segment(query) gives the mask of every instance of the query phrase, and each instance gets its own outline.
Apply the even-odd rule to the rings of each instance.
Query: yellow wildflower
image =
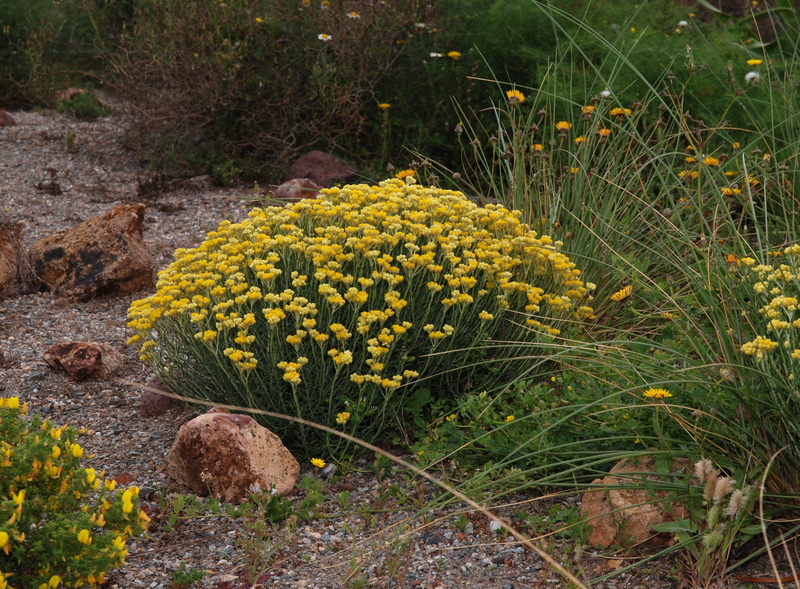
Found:
[[[661,399],[665,398],[672,397],[672,394],[665,389],[661,388],[649,388],[643,393],[645,397],[650,398]]]
[[[326,462],[323,460],[319,458],[312,458],[310,461],[313,466],[317,468],[323,468],[326,466]]]

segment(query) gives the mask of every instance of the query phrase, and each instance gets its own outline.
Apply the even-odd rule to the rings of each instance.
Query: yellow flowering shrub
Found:
[[[761,305],[758,311],[763,331],[752,340],[741,345],[741,351],[744,355],[752,357],[757,363],[769,363],[780,367],[779,371],[784,377],[793,382],[800,367],[800,313],[797,308],[800,298],[800,270],[798,262],[800,258],[800,245],[792,245],[783,249],[776,258],[777,263],[769,265],[756,263],[752,258],[745,258],[735,263],[745,271],[745,281],[751,289],[750,295],[757,305]]]
[[[281,207],[255,209],[240,223],[223,222],[198,248],[177,250],[174,263],[160,273],[155,294],[131,304],[128,323],[136,334],[129,340],[171,389],[195,398],[226,402],[296,415],[372,440],[395,419],[406,395],[417,385],[428,387],[436,399],[464,393],[467,383],[489,375],[508,379],[528,366],[508,361],[519,354],[519,345],[530,344],[545,335],[557,335],[564,320],[579,321],[591,316],[590,296],[577,268],[548,236],[539,236],[520,220],[521,214],[493,204],[482,209],[459,192],[419,186],[410,178],[386,180],[377,186],[355,185],[322,191],[319,198]],[[298,435],[310,455],[319,450],[320,435],[268,419],[268,427]]]
[[[127,540],[145,531],[149,517],[138,508],[138,487],[117,491],[113,480],[105,480],[93,468],[79,468],[85,450],[75,441],[77,433],[70,427],[58,428],[38,417],[27,418],[27,405],[13,397],[0,399],[0,589],[53,589],[59,587],[94,587],[103,583],[108,570],[125,563]]]

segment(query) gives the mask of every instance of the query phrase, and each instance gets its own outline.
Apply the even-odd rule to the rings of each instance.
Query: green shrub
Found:
[[[172,389],[191,397],[281,412],[335,427],[368,440],[380,435],[399,414],[409,390],[425,386],[434,399],[456,398],[470,385],[482,386],[494,378],[511,378],[529,368],[525,362],[511,362],[524,345],[558,333],[564,320],[577,321],[591,315],[590,298],[578,270],[547,235],[539,237],[519,221],[520,214],[498,206],[478,207],[460,193],[416,186],[412,178],[387,180],[378,186],[356,185],[322,191],[322,197],[281,208],[256,209],[240,224],[223,223],[198,249],[176,251],[176,261],[160,274],[156,294],[132,304],[128,315],[143,357]],[[319,434],[269,418],[266,423],[276,431],[285,431],[312,456],[321,450]]]
[[[19,589],[69,587],[101,584],[107,571],[125,562],[127,540],[145,530],[149,519],[143,511],[138,510],[138,487],[133,487],[116,493],[114,480],[105,480],[92,468],[79,468],[84,449],[75,442],[76,432],[71,428],[57,428],[38,417],[26,418],[27,405],[20,406],[18,397],[0,399],[0,588]]]
[[[0,99],[0,104],[13,107],[39,105],[54,106],[55,91],[71,86],[84,86],[88,80],[97,81],[105,71],[101,48],[114,29],[120,28],[126,17],[127,0],[31,0],[21,3],[16,0],[0,0]]]
[[[284,166],[300,153],[313,148],[363,153],[362,142],[375,148],[380,114],[378,104],[388,100],[376,94],[379,81],[392,76],[393,65],[400,55],[420,41],[415,24],[427,22],[423,7],[413,0],[389,3],[360,0],[345,5],[323,1],[275,0],[212,2],[204,1],[146,0],[136,3],[133,19],[118,41],[123,51],[108,54],[117,65],[117,83],[134,106],[138,121],[130,128],[132,144],[151,155],[155,164],[168,169],[190,166],[212,169],[230,159],[247,176],[275,175],[275,167]]]
[[[76,118],[84,120],[93,120],[110,114],[110,110],[101,104],[93,92],[84,92],[69,99],[65,99],[58,101],[57,106],[58,110],[70,114]]]

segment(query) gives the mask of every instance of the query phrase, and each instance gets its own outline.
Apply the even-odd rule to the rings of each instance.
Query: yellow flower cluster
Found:
[[[409,303],[396,287],[419,276],[445,307],[466,306],[496,298],[501,308],[509,309],[509,300],[518,292],[527,298],[526,312],[540,313],[543,302],[558,314],[570,309],[587,294],[578,270],[547,236],[538,237],[519,220],[520,214],[492,204],[482,209],[458,192],[424,188],[389,179],[378,186],[361,185],[323,191],[322,198],[282,208],[255,209],[246,221],[235,225],[225,221],[198,249],[176,251],[176,261],[159,275],[158,290],[153,296],[134,302],[129,312],[130,326],[138,333],[144,353],[148,353],[153,328],[159,320],[185,317],[198,328],[195,337],[211,345],[222,332],[235,332],[233,339],[243,353],[225,354],[243,369],[251,369],[252,357],[246,353],[256,338],[248,331],[259,319],[254,312],[240,312],[258,302],[263,305],[262,317],[274,327],[289,317],[315,317],[318,307],[299,292],[314,289],[334,311],[349,302],[355,310],[369,304],[374,309],[362,317],[361,330],[368,333],[368,324],[391,319]],[[345,265],[352,265],[355,257],[369,262],[361,278],[341,271]],[[290,258],[299,256],[312,263],[307,274],[285,266]],[[285,272],[290,272],[293,287],[274,294],[275,280]],[[380,281],[391,287],[381,301],[374,301],[369,293]],[[289,344],[300,345],[308,334],[302,329],[290,335]],[[556,292],[546,292],[535,283],[555,279]],[[339,340],[347,330],[329,325]],[[475,311],[486,321],[487,309]]]
[[[735,267],[741,265],[753,279],[752,288],[755,294],[765,298],[766,302],[759,310],[766,323],[766,331],[771,334],[772,338],[761,335],[741,346],[742,353],[755,357],[757,361],[762,361],[773,351],[780,348],[785,349],[792,360],[800,360],[800,313],[798,313],[798,297],[800,297],[800,269],[797,264],[800,259],[800,244],[785,247],[781,252],[775,252],[786,262],[778,265],[758,264],[753,258],[743,258],[735,262]]]
[[[173,370],[187,359],[214,358],[207,370],[221,369],[241,377],[245,387],[303,386],[307,398],[339,375],[360,386],[371,384],[385,394],[420,376],[411,368],[431,367],[435,361],[417,359],[435,350],[467,349],[497,334],[532,342],[542,333],[555,335],[562,320],[592,317],[590,286],[581,281],[581,273],[550,237],[538,235],[521,221],[521,213],[497,205],[479,206],[459,192],[420,186],[410,174],[403,180],[392,178],[376,186],[354,185],[320,191],[320,197],[281,207],[254,209],[242,223],[224,222],[197,248],[176,250],[174,263],[159,273],[156,293],[132,304],[127,315],[141,356],[160,372]],[[341,404],[328,412],[330,424],[342,411]],[[527,327],[520,327],[519,314],[527,315]]]
[[[56,427],[37,417],[30,419],[21,415],[27,412],[27,404],[21,404],[18,397],[0,398],[0,512],[3,524],[0,534],[0,561],[5,556],[26,564],[24,569],[15,571],[14,586],[26,586],[50,589],[62,586],[76,587],[103,584],[106,569],[125,563],[127,539],[146,529],[150,517],[136,507],[137,488],[131,488],[116,496],[111,495],[116,485],[113,480],[102,480],[103,475],[90,468],[77,468],[85,450],[73,440],[77,432],[67,427]],[[38,560],[36,546],[51,545],[56,555],[68,549],[52,539],[57,535],[64,540],[63,532],[68,533],[75,544],[64,553],[75,554],[69,558]],[[0,587],[11,587],[8,575],[0,569]],[[43,527],[36,525],[44,517],[50,525]]]

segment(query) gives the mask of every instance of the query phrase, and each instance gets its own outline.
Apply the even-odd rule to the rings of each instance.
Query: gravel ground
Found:
[[[167,499],[177,492],[162,467],[178,427],[196,414],[187,409],[144,420],[138,413],[139,388],[116,380],[75,383],[45,365],[41,354],[53,344],[71,341],[98,341],[114,346],[128,357],[121,379],[144,384],[152,375],[124,345],[128,336],[125,315],[130,302],[146,294],[78,303],[66,302],[47,294],[24,292],[0,302],[0,396],[16,395],[54,422],[89,429],[81,441],[91,455],[86,464],[124,483],[140,485],[153,519],[149,535],[131,543],[127,565],[110,573],[105,588],[177,588],[178,571],[202,571],[204,576],[195,586],[230,589],[242,587],[479,587],[500,589],[567,586],[538,556],[491,529],[489,519],[454,506],[432,508],[434,492],[429,484],[400,471],[379,479],[369,462],[356,463],[348,473],[323,482],[319,517],[310,522],[294,518],[274,526],[253,518],[199,517],[181,520],[171,530],[167,525]],[[248,190],[214,190],[205,178],[190,179],[160,191],[133,155],[120,146],[120,119],[79,122],[58,113],[11,113],[19,125],[0,129],[0,218],[23,225],[23,249],[42,238],[124,203],[144,202],[146,209],[145,239],[159,269],[170,262],[174,248],[195,246],[224,219],[241,220],[249,208]],[[576,551],[575,543],[557,535],[547,538],[549,551],[579,576],[594,576],[624,565],[628,557],[603,556],[590,549]],[[618,577],[599,587],[666,588],[678,585],[668,578],[669,562]],[[526,512],[543,526],[553,499],[514,497],[516,504],[497,511],[506,518]],[[290,500],[298,507],[308,494],[300,489]],[[572,508],[579,501],[574,497],[557,500]],[[259,573],[246,584],[247,570]]]

